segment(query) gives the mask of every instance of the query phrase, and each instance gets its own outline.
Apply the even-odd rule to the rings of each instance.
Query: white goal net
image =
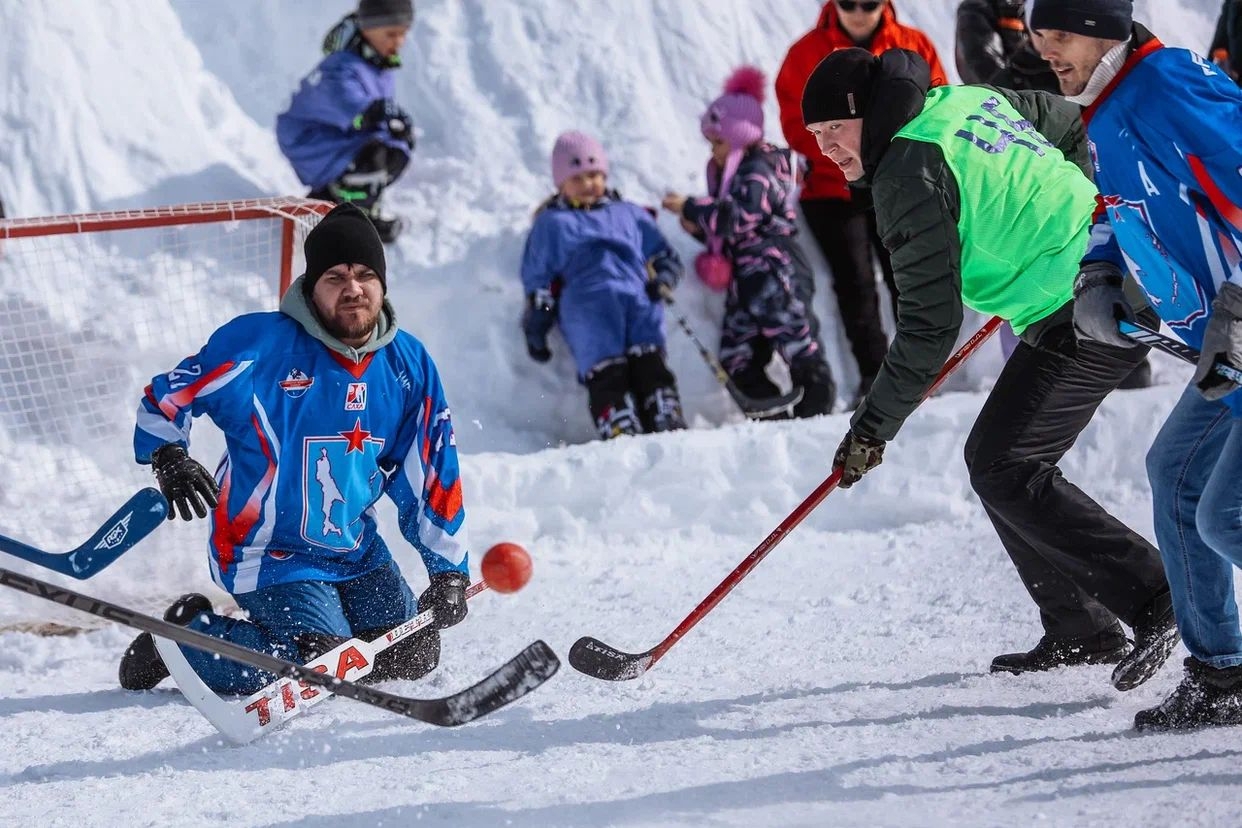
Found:
[[[138,399],[153,375],[172,369],[183,358],[199,349],[214,329],[240,313],[276,309],[280,292],[300,273],[303,236],[332,205],[304,199],[282,198],[195,204],[153,209],[0,221],[0,533],[56,552],[77,546],[137,489],[155,484],[149,467],[135,465],[131,446]],[[156,532],[161,546],[175,543],[201,552],[205,544],[205,521],[182,529],[179,522]],[[193,455],[212,469],[224,447],[213,427],[196,427]]]

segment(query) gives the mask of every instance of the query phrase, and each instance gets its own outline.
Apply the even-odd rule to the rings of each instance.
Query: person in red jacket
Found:
[[[829,54],[843,48],[861,47],[878,56],[890,48],[905,48],[920,54],[931,68],[932,87],[947,84],[947,77],[930,38],[918,29],[901,24],[890,0],[832,0],[824,4],[816,26],[792,45],[774,82],[783,133],[789,146],[807,161],[800,202],[806,223],[827,260],[845,331],[860,372],[860,385],[854,403],[867,393],[887,351],[887,341],[881,326],[874,265],[878,258],[896,315],[896,290],[888,255],[876,236],[875,219],[868,197],[853,194],[839,168],[822,157],[814,139],[802,122],[801,95],[812,70]]]

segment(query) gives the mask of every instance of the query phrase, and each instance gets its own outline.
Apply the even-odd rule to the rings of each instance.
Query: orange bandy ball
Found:
[[[512,593],[524,587],[532,575],[532,561],[526,550],[519,545],[508,542],[502,542],[491,547],[483,556],[481,567],[483,577],[491,589],[501,593]]]

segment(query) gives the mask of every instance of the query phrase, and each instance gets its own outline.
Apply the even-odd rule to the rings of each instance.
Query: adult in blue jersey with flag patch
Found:
[[[1178,628],[1189,653],[1184,680],[1160,706],[1136,714],[1138,729],[1181,729],[1242,723],[1242,633],[1234,590],[1234,566],[1242,566],[1242,489],[1237,484],[1242,465],[1242,391],[1210,370],[1217,360],[1242,366],[1242,90],[1206,59],[1186,50],[1166,48],[1149,30],[1133,21],[1131,0],[1035,0],[1031,18],[1033,42],[1058,76],[1062,92],[1082,106],[1102,204],[1075,288],[1074,322],[1082,335],[1121,347],[1133,344],[1118,332],[1117,319],[1132,314],[1122,291],[1123,271],[1132,274],[1165,324],[1203,355],[1194,376],[1146,456],[1154,503],[1154,527],[1170,585]]]
[[[135,436],[136,459],[152,465],[160,488],[183,520],[210,516],[210,568],[214,582],[231,593],[249,620],[218,616],[202,594],[185,595],[170,607],[164,618],[263,652],[304,663],[353,636],[372,639],[426,609],[434,609],[439,629],[464,619],[469,575],[461,480],[449,410],[434,361],[419,341],[399,328],[387,299],[384,246],[365,213],[345,203],[332,210],[305,238],[306,272],[286,292],[278,312],[243,315],[216,330],[202,350],[151,381],[139,406]],[[417,601],[377,530],[373,505],[384,493],[396,504],[402,535],[420,554],[431,582]],[[439,631],[429,628],[378,657],[373,679],[421,677],[437,666],[440,648]],[[214,692],[245,694],[264,687],[273,677],[186,647],[187,659]],[[120,684],[128,690],[150,689],[169,674],[146,632],[127,649],[120,664]],[[214,477],[187,454],[192,418],[206,414],[225,434],[226,453]]]
[[[304,185],[311,187],[310,197],[337,202],[352,202],[368,213],[385,243],[393,241],[401,230],[401,221],[382,212],[379,201],[383,191],[403,173],[415,146],[412,119],[395,101],[395,69],[401,66],[400,51],[414,19],[412,0],[360,0],[358,9],[336,25],[324,40],[324,58],[302,81],[287,110],[277,117],[276,136],[280,147]]]

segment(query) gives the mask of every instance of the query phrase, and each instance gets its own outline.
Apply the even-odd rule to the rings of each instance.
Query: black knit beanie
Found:
[[[368,29],[395,26],[411,26],[413,22],[414,12],[412,0],[360,0],[356,14],[359,29]]]
[[[876,59],[869,51],[859,48],[846,48],[831,53],[818,64],[809,77],[803,90],[801,104],[804,124],[808,125],[820,122],[864,118],[876,69]]]
[[[1035,0],[1032,7],[1029,28],[1033,30],[1058,30],[1102,39],[1122,41],[1128,40],[1131,34],[1133,5],[1132,0]]]
[[[326,270],[340,264],[360,264],[371,268],[378,276],[385,294],[387,289],[385,256],[382,242],[372,222],[364,212],[350,203],[342,203],[329,212],[308,234],[304,243],[304,254],[306,262],[306,272],[303,282],[303,291],[308,298],[312,295],[316,283]]]

